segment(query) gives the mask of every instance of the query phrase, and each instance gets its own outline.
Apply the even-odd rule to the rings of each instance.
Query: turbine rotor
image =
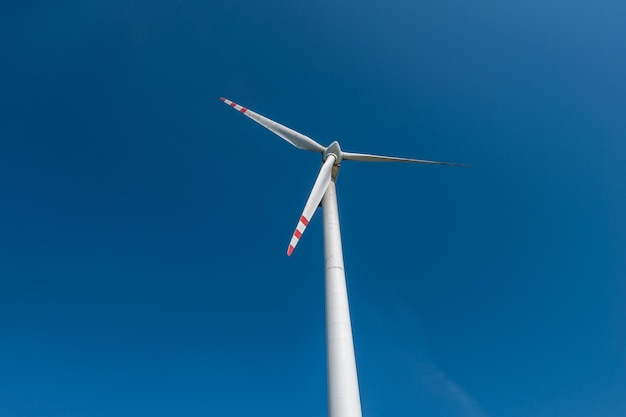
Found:
[[[329,146],[325,147],[309,137],[263,116],[232,101],[224,98],[219,98],[226,104],[245,115],[296,147],[305,150],[321,153],[323,163],[291,240],[287,255],[291,254],[320,203],[331,181],[336,180],[342,160],[350,160],[362,162],[402,162],[458,166],[468,166],[462,164],[405,158],[393,157],[370,154],[343,152],[337,141],[332,142]]]

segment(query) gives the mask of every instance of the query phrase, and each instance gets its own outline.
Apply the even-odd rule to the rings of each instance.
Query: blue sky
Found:
[[[364,416],[541,417],[625,416],[626,412],[626,223],[623,215],[626,204],[626,80],[625,4],[617,1],[437,2],[234,2],[110,1],[12,2],[0,6],[0,300],[0,416],[326,416],[321,213],[316,214],[291,259],[284,253],[319,168],[319,156],[297,150],[217,100],[222,95],[327,144],[338,139],[345,150],[468,163],[474,168],[345,163],[338,178],[338,194]]]

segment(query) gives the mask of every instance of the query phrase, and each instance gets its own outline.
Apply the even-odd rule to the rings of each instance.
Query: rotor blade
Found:
[[[323,153],[325,149],[324,147],[309,137],[271,120],[257,113],[235,103],[227,99],[220,97],[223,102],[252,119],[264,127],[271,131],[296,147],[305,150]]]
[[[309,197],[306,203],[302,214],[290,242],[287,253],[290,256],[302,235],[310,220],[322,199],[331,180],[332,168],[335,161],[335,156],[330,154],[322,166],[319,173]]]
[[[384,156],[367,154],[356,153],[342,152],[342,160],[351,160],[363,162],[408,162],[413,163],[432,164],[454,166],[458,166],[469,167],[469,165],[454,163],[434,161],[404,158]]]

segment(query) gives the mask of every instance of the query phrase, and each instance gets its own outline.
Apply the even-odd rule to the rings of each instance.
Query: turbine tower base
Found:
[[[322,200],[324,236],[325,260],[326,329],[327,363],[328,405],[329,417],[362,417],[354,348],[343,259],[338,211],[335,181],[331,180]]]

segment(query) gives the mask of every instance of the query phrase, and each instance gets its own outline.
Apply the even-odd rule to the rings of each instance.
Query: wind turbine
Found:
[[[250,118],[298,148],[322,154],[323,163],[288,247],[287,256],[291,255],[321,201],[323,210],[323,220],[325,264],[326,332],[328,406],[329,417],[362,417],[361,408],[345,276],[337,203],[335,182],[342,160],[349,160],[367,162],[406,162],[428,164],[459,166],[467,166],[462,164],[346,152],[342,151],[337,140],[325,147],[308,137],[225,98],[219,98],[226,104]]]

